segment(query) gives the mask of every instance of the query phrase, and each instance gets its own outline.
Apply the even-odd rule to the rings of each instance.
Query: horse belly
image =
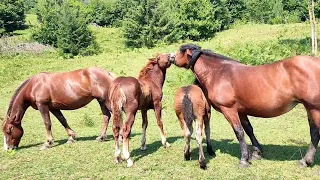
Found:
[[[91,97],[84,97],[74,100],[70,100],[70,99],[66,101],[52,101],[51,106],[51,108],[65,110],[72,110],[80,108],[86,105],[92,101],[94,99]]]
[[[293,101],[289,103],[278,104],[274,104],[270,103],[265,105],[260,106],[256,106],[253,108],[248,108],[240,109],[239,112],[240,112],[247,115],[258,117],[269,118],[279,116],[288,112],[294,108],[298,103],[297,101]]]

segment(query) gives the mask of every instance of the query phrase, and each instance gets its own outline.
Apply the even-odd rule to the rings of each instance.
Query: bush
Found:
[[[164,0],[160,1],[152,0],[146,0],[138,1],[132,0],[132,5],[125,17],[123,24],[123,34],[125,38],[125,42],[127,46],[136,47],[146,46],[151,47],[160,42],[170,43],[185,39],[196,40],[194,41],[210,38],[218,31],[222,30],[228,27],[230,20],[230,15],[227,9],[222,2],[216,0],[211,3],[209,0]]]
[[[6,32],[12,32],[15,30],[16,30],[20,29],[24,27],[25,19],[24,8],[24,4],[23,0],[4,0],[0,1],[0,35],[4,34]]]
[[[118,0],[111,0],[107,1],[101,0],[91,0],[88,5],[88,12],[90,15],[90,22],[95,23],[100,26],[109,26],[107,27],[114,26],[119,26],[120,24],[120,22],[118,21],[122,20],[121,11],[122,10],[118,9],[119,5]]]
[[[57,2],[53,0],[43,0],[38,3],[37,12],[39,14],[38,18],[41,25],[38,29],[35,30],[33,34],[33,38],[38,41],[45,44],[49,44],[57,48],[61,55],[65,57],[72,57],[78,55],[91,55],[96,53],[98,49],[97,45],[91,31],[87,28],[87,14],[85,13],[85,9],[82,4],[76,1],[69,1]]]

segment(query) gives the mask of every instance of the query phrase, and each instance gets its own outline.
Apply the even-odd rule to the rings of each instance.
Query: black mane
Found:
[[[225,60],[229,60],[239,62],[233,59],[220,54],[215,53],[212,51],[208,49],[203,49],[202,51],[201,47],[198,46],[194,44],[184,44],[186,45],[182,45],[179,50],[183,53],[188,49],[192,51],[196,50],[201,52],[203,54],[208,56],[217,58]]]

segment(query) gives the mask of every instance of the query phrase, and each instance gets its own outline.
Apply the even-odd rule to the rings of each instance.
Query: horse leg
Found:
[[[107,138],[107,129],[109,122],[109,120],[111,116],[111,114],[105,103],[106,102],[99,102],[101,110],[103,114],[103,120],[104,118],[102,129],[100,135],[95,139],[98,141],[105,141]]]
[[[205,158],[202,145],[202,137],[203,123],[203,119],[201,118],[197,118],[196,123],[196,138],[199,150],[199,160],[200,168],[202,169],[206,169],[206,165]]]
[[[75,136],[75,132],[71,129],[67,122],[67,121],[60,110],[50,110],[51,112],[59,121],[64,127],[65,128],[68,135],[69,136],[68,139],[67,143],[72,143],[76,140],[74,140]]]
[[[320,110],[316,109],[307,109],[308,113],[308,119],[310,130],[311,142],[304,158],[299,161],[299,165],[302,167],[305,167],[310,166],[313,164],[314,160],[314,156],[316,152],[317,147],[319,142],[320,134],[319,136],[320,122]]]
[[[237,110],[235,109],[224,107],[222,107],[220,108],[223,114],[228,121],[232,127],[239,142],[240,146],[241,154],[241,158],[239,163],[239,167],[248,167],[249,165],[249,161],[248,163],[249,157],[248,148],[244,138],[244,133],[243,128],[240,121]]]
[[[54,142],[51,129],[51,122],[50,118],[49,109],[47,105],[42,105],[44,104],[37,103],[38,110],[39,110],[41,114],[45,125],[46,131],[46,141],[40,149],[40,150],[44,150],[48,148],[52,147],[52,146]]]
[[[142,130],[143,132],[141,142],[141,150],[143,150],[143,151],[147,149],[146,144],[146,129],[148,125],[147,114],[147,110],[141,110],[142,118]]]
[[[184,122],[183,128],[185,141],[184,152],[184,159],[188,161],[189,159],[190,161],[190,146],[191,136],[193,132],[192,122],[191,124],[187,124]],[[183,119],[180,121],[184,121]]]
[[[131,167],[133,164],[133,162],[130,157],[129,148],[129,140],[131,132],[131,129],[134,122],[135,116],[138,108],[138,104],[135,109],[135,110],[126,111],[126,121],[122,128],[123,130],[123,160],[126,160],[127,162],[127,167]]]
[[[119,141],[119,137],[120,127],[121,129],[120,123],[116,123],[116,121],[113,121],[113,127],[112,125],[113,134],[115,142],[115,159],[116,163],[119,163],[121,160],[121,156],[120,158],[121,151],[119,145],[120,145]]]
[[[213,150],[210,138],[210,114],[206,114],[204,117],[205,134],[206,136],[207,150],[208,154],[214,157],[216,156],[214,151]]]
[[[263,151],[261,146],[255,136],[253,130],[253,128],[247,116],[248,115],[241,115],[239,114],[240,119],[242,127],[243,127],[246,133],[249,137],[252,143],[253,147],[253,151],[251,157],[252,160],[258,160],[262,158],[262,155]]]
[[[165,147],[170,147],[170,144],[167,142],[165,134],[163,128],[163,123],[161,118],[162,108],[161,102],[159,100],[155,100],[154,103],[154,107],[155,115],[157,120],[157,124],[160,130],[162,145]]]

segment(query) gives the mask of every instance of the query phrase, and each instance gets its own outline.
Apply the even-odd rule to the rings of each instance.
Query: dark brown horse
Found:
[[[218,54],[213,53],[207,50],[201,50],[197,45],[183,45],[175,54],[174,64],[179,67],[190,68],[198,79],[205,94],[214,108],[222,113],[231,125],[240,144],[241,154],[240,166],[243,167],[249,166],[249,154],[247,145],[244,139],[244,130],[249,137],[254,148],[253,157],[261,159],[262,149],[253,132],[253,129],[248,119],[248,115],[267,118],[278,116],[287,112],[294,108],[298,103],[302,103],[305,107],[308,114],[308,119],[310,127],[311,143],[304,158],[299,161],[301,166],[308,166],[312,165],[314,161],[314,157],[319,140],[320,116],[320,59],[315,57],[305,56],[296,56],[289,58],[270,64],[255,66],[248,66],[231,59]]]
[[[53,145],[53,138],[51,128],[50,112],[56,117],[65,128],[69,137],[67,142],[69,143],[74,141],[75,133],[69,126],[66,120],[60,110],[72,110],[80,108],[86,105],[94,99],[97,99],[101,107],[104,118],[104,122],[100,136],[97,138],[102,140],[106,138],[106,132],[110,116],[111,116],[109,111],[110,105],[107,100],[110,84],[116,78],[114,74],[98,68],[88,68],[69,72],[57,73],[40,73],[31,77],[23,82],[16,90],[11,100],[3,123],[4,141],[4,147],[6,150],[10,148],[17,148],[23,134],[23,130],[21,123],[23,117],[28,107],[31,106],[35,109],[40,111],[46,128],[46,141],[41,149],[45,149]]]
[[[193,128],[192,123],[194,119],[196,122],[196,138],[199,149],[199,160],[200,168],[205,169],[206,165],[205,158],[202,146],[202,137],[203,123],[205,127],[205,131],[207,146],[207,151],[210,155],[214,155],[214,150],[213,152],[210,137],[210,119],[211,113],[210,106],[205,96],[200,88],[196,85],[190,85],[183,87],[179,88],[176,92],[174,100],[174,108],[182,129],[183,130],[186,143],[184,149],[184,156],[185,160],[190,160],[190,144],[191,136],[193,132]]]
[[[113,114],[113,130],[115,141],[115,156],[117,164],[120,160],[119,138],[120,132],[122,129],[123,147],[123,159],[127,161],[127,166],[130,167],[134,164],[130,158],[129,147],[129,137],[131,132],[131,128],[134,122],[136,111],[141,110],[142,118],[142,125],[143,133],[141,143],[141,150],[146,150],[146,129],[148,124],[147,115],[147,110],[154,109],[155,114],[160,132],[163,146],[167,147],[171,145],[166,141],[166,137],[163,128],[163,123],[161,118],[162,104],[161,106],[162,94],[162,89],[164,82],[166,73],[166,69],[170,67],[169,54],[160,54],[155,58],[151,59],[147,64],[140,72],[138,79],[131,77],[117,77],[112,83],[110,89],[110,97],[111,107]],[[123,125],[122,120],[121,113],[122,109],[126,115],[126,120]]]

